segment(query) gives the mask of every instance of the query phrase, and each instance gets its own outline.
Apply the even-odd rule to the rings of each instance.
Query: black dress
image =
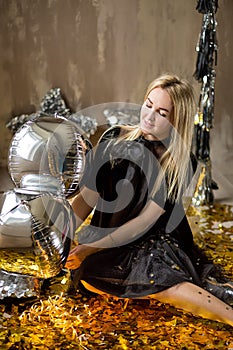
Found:
[[[177,284],[186,281],[190,282],[207,289],[211,286],[207,280],[214,277],[220,282],[226,282],[225,278],[216,267],[194,243],[192,233],[186,217],[181,200],[175,204],[166,199],[166,180],[161,186],[159,191],[153,196],[153,188],[160,166],[158,160],[167,147],[169,140],[159,141],[149,141],[141,137],[133,141],[123,141],[116,143],[116,138],[120,132],[120,127],[115,127],[104,134],[95,154],[94,159],[88,168],[83,180],[86,186],[99,192],[101,199],[97,205],[90,225],[80,232],[78,237],[79,243],[87,244],[91,242],[96,241],[139,214],[148,200],[152,200],[165,209],[165,212],[148,231],[144,232],[135,240],[130,240],[125,244],[118,247],[105,249],[89,256],[84,260],[79,269],[75,270],[72,275],[75,288],[82,279],[98,289],[116,296],[126,298],[135,298],[157,293]],[[192,156],[191,164],[195,169],[196,163]],[[191,180],[192,170],[189,175]]]

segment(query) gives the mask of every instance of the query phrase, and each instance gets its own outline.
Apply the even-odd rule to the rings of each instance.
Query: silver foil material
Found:
[[[50,114],[52,115],[57,113],[58,115],[66,117],[70,112],[69,108],[67,108],[66,103],[62,97],[61,90],[60,88],[54,88],[49,90],[43,98],[40,105],[40,111],[43,113]]]
[[[58,115],[70,120],[76,123],[76,124],[86,135],[88,138],[96,132],[98,124],[96,118],[89,116],[85,115],[81,112],[76,112],[72,113],[66,105],[66,101],[62,98],[61,89],[59,88],[53,88],[48,91],[43,98],[40,104],[40,108],[37,112],[30,114],[23,114],[18,116],[14,116],[11,120],[6,123],[6,127],[14,134],[22,125],[30,120],[34,120],[42,115],[48,115],[53,116]]]
[[[58,275],[64,267],[70,248],[76,226],[75,216],[67,198],[73,196],[79,189],[79,184],[84,172],[86,152],[92,147],[89,141],[81,136],[83,132],[76,123],[61,116],[53,116],[41,114],[35,118],[24,123],[15,133],[10,144],[8,166],[10,175],[16,187],[2,194],[0,198],[0,299],[7,297],[29,297],[37,295],[44,280]]]
[[[111,126],[125,124],[135,125],[139,123],[140,119],[140,112],[141,106],[138,106],[140,107],[130,109],[126,108],[114,109],[110,109],[108,108],[103,111],[103,113],[106,119],[109,126]]]
[[[94,135],[97,129],[98,125],[96,118],[95,118],[81,114],[78,112],[76,113],[72,113],[68,118],[68,120],[70,120],[76,123],[85,133],[88,138],[92,135]]]
[[[13,134],[25,123],[30,120],[32,120],[36,118],[40,115],[39,111],[38,113],[27,114],[23,114],[18,116],[14,116],[11,120],[6,123],[6,126],[12,133]]]
[[[10,145],[8,166],[11,177],[17,187],[22,187],[26,181],[30,188],[29,176],[30,174],[33,188],[36,182],[42,189],[46,182],[42,185],[43,177],[48,179],[46,186],[50,185],[54,187],[55,182],[57,181],[57,190],[62,192],[67,197],[72,196],[77,190],[81,178],[82,178],[85,165],[85,154],[86,150],[85,143],[80,130],[75,123],[66,119],[67,118],[41,115],[39,118],[27,122],[20,127],[14,135]],[[32,178],[40,174],[40,182]]]
[[[42,280],[39,280],[30,276],[11,273],[8,273],[4,271],[0,270],[0,299],[16,297],[17,298],[26,298],[35,297],[39,295],[40,288],[42,284]]]
[[[56,276],[64,266],[67,257],[69,253],[71,241],[75,230],[75,218],[69,202],[63,197],[57,197],[45,192],[44,193],[21,189],[14,189],[4,193],[0,198],[0,269],[6,272],[31,276],[37,278],[48,278]]]

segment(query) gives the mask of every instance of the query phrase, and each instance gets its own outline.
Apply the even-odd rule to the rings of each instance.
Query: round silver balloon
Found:
[[[14,189],[4,193],[0,198],[0,270],[10,273],[28,276],[32,276],[36,278],[47,278],[56,276],[63,268],[70,249],[71,242],[75,231],[75,219],[73,211],[67,199],[63,197],[57,197],[45,192],[39,192],[20,189]]]
[[[87,149],[85,140],[79,127],[73,122],[65,118],[57,116],[52,116],[42,115],[36,119],[31,120],[22,125],[14,135],[9,148],[9,157],[8,164],[9,172],[13,181],[17,187],[24,187],[25,181],[27,184],[27,188],[30,187],[29,181],[32,180],[32,189],[38,179],[33,175],[40,175],[40,181],[45,182],[42,178],[54,178],[54,184],[57,180],[57,189],[62,192],[67,198],[72,196],[77,192],[80,181],[83,175],[85,164],[85,157]]]

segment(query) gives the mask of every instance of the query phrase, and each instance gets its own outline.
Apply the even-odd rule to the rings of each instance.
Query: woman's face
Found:
[[[173,107],[171,99],[167,91],[159,87],[157,87],[150,92],[147,98],[143,104],[141,109],[140,120],[140,126],[143,132],[145,138],[149,140],[162,140],[169,136],[169,132],[171,128],[171,119],[173,111]]]

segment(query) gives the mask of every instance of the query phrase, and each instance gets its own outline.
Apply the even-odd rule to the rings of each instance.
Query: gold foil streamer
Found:
[[[186,349],[190,350],[209,349],[233,349],[233,342],[232,327],[219,322],[210,321],[185,313],[166,304],[162,304],[154,300],[122,300],[114,297],[96,296],[87,299],[78,293],[74,296],[69,296],[67,292],[69,283],[69,271],[63,271],[63,275],[50,279],[44,293],[39,299],[32,301],[26,300],[3,301],[0,305],[0,350],[11,349],[29,349],[58,350],[62,349],[91,350],[103,349],[120,350],[151,350]],[[233,207],[216,204],[212,207],[191,207],[188,211],[188,218],[194,233],[195,241],[205,249],[208,255],[223,267],[230,278],[233,279],[233,261],[232,257],[233,245]]]
[[[211,164],[210,160],[209,160],[205,162],[201,162],[201,170],[195,190],[192,200],[192,205],[197,206],[212,205],[214,201],[214,198],[212,186],[211,165]]]

